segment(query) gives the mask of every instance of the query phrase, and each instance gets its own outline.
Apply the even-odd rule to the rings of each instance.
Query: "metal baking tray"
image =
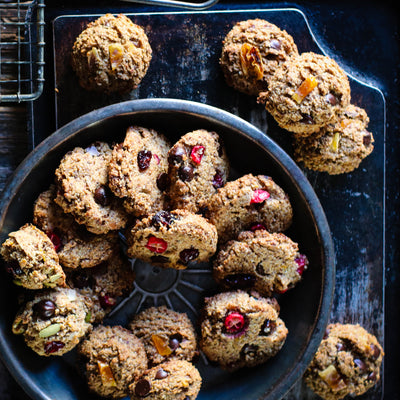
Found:
[[[265,132],[291,155],[292,153],[290,134],[280,129],[255,98],[238,93],[226,85],[218,64],[222,40],[236,21],[253,18],[263,18],[277,25],[292,35],[300,52],[313,51],[331,56],[344,68],[349,77],[352,93],[352,103],[365,109],[370,117],[369,129],[375,136],[375,149],[356,171],[349,174],[335,176],[304,170],[319,197],[327,216],[333,235],[337,259],[336,293],[331,316],[333,322],[358,323],[377,336],[379,342],[384,343],[384,277],[385,153],[385,100],[381,91],[365,80],[355,79],[359,74],[343,65],[329,48],[320,46],[311,30],[306,16],[297,8],[275,9],[215,10],[188,12],[147,12],[127,14],[134,22],[144,27],[153,49],[153,58],[147,74],[138,88],[129,94],[108,96],[87,92],[80,87],[70,65],[70,53],[74,40],[89,22],[97,18],[101,14],[59,16],[53,22],[53,44],[56,123],[59,127],[85,113],[106,105],[130,99],[165,97],[186,99],[209,104],[228,111],[241,117]],[[288,395],[286,399],[317,399],[300,381]],[[361,398],[374,399],[383,398],[383,380]]]

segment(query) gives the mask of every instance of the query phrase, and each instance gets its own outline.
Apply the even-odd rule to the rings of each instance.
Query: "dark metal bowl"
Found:
[[[161,131],[173,142],[179,137],[190,130],[204,128],[218,132],[223,138],[232,167],[232,179],[247,173],[270,175],[288,194],[294,209],[294,224],[287,233],[292,239],[299,242],[301,251],[307,255],[311,263],[301,282],[292,290],[280,296],[281,316],[289,330],[287,341],[279,354],[264,365],[229,374],[200,360],[198,365],[203,377],[203,385],[198,400],[235,400],[280,399],[302,375],[322,339],[329,315],[333,296],[335,269],[333,245],[327,221],[318,199],[307,179],[288,155],[263,133],[247,122],[227,112],[202,104],[182,100],[164,99],[146,99],[116,104],[94,111],[73,121],[57,131],[41,143],[19,166],[2,195],[0,205],[1,213],[0,226],[2,243],[10,232],[31,221],[33,202],[42,191],[47,189],[53,179],[54,171],[63,155],[76,146],[86,146],[99,139],[111,143],[121,141],[129,124],[138,124]],[[2,270],[0,297],[1,310],[0,319],[0,344],[1,356],[13,375],[31,397],[38,399],[50,399],[65,400],[95,398],[87,393],[86,386],[74,366],[74,354],[68,354],[61,358],[54,357],[46,358],[37,356],[23,342],[23,338],[11,334],[11,325],[17,309],[16,288]],[[120,318],[113,322],[120,323]]]

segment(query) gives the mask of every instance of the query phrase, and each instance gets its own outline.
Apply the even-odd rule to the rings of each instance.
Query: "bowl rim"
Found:
[[[277,382],[271,394],[267,392],[262,395],[262,399],[274,400],[283,397],[303,374],[315,353],[322,339],[328,322],[333,301],[335,282],[335,258],[333,242],[329,226],[325,214],[318,198],[311,185],[301,170],[285,151],[267,135],[250,123],[239,117],[224,110],[202,103],[186,100],[166,98],[152,98],[131,100],[110,105],[93,111],[79,117],[60,128],[45,139],[26,156],[8,180],[0,198],[0,228],[2,228],[9,201],[15,196],[28,173],[45,157],[48,151],[64,142],[84,129],[110,118],[125,114],[150,113],[157,111],[191,114],[207,118],[211,121],[239,131],[246,137],[268,151],[277,163],[281,165],[285,172],[293,177],[306,201],[316,224],[323,248],[325,267],[323,273],[322,292],[315,325],[308,342],[303,351],[301,359],[288,373]],[[30,397],[40,400],[52,400],[49,396],[44,392],[24,369],[1,333],[0,335],[0,357],[12,375]]]

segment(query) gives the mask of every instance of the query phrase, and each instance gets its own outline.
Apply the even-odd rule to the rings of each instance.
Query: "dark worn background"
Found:
[[[367,171],[357,173],[358,179],[348,178],[344,179],[326,178],[317,174],[309,174],[310,179],[320,196],[332,228],[339,263],[337,281],[342,284],[337,287],[332,319],[348,322],[359,322],[383,339],[382,319],[385,315],[385,348],[386,354],[383,384],[365,395],[363,399],[375,399],[382,398],[395,399],[400,398],[397,388],[399,349],[398,339],[400,318],[396,301],[399,288],[399,177],[399,83],[399,25],[395,10],[389,3],[376,1],[362,2],[326,1],[322,3],[308,2],[288,3],[278,2],[264,3],[228,2],[222,1],[214,8],[249,8],[294,7],[303,11],[308,18],[311,28],[323,50],[338,60],[343,67],[355,77],[368,82],[382,90],[387,102],[386,139],[386,157],[384,151],[383,135],[377,141],[378,152],[367,164],[372,176],[368,182]],[[46,43],[47,64],[45,92],[38,102],[28,105],[10,105],[0,107],[0,188],[4,187],[5,181],[34,143],[40,141],[54,130],[57,122],[61,124],[71,119],[78,110],[65,106],[70,103],[72,93],[63,92],[59,99],[57,119],[55,115],[52,45],[52,21],[57,15],[74,14],[97,14],[109,10],[103,7],[111,2],[68,1],[53,1],[47,5],[46,16],[47,28]],[[248,113],[249,100],[240,96],[227,99],[227,108],[249,120],[262,129],[269,125],[269,133],[290,153],[290,143],[279,135],[273,122],[264,117],[261,109],[254,102],[255,113]],[[25,395],[1,365],[0,368],[0,399],[27,399]],[[355,83],[355,93],[360,102],[367,97],[370,112],[376,110],[377,118],[381,121],[379,99],[366,90]],[[182,97],[210,103],[218,102],[218,92],[215,98],[201,97],[202,87],[187,93]],[[121,11],[149,11],[146,7],[113,2],[112,6]],[[362,265],[365,261],[364,253],[375,255],[367,268],[368,274],[363,274]],[[298,387],[287,397],[291,399],[305,398]],[[346,213],[351,211],[352,205],[359,220],[354,222]],[[370,298],[377,302],[365,304],[352,300]],[[381,195],[386,197],[386,204],[379,200]],[[165,94],[175,93],[171,86]],[[362,290],[372,291],[368,298]],[[86,111],[94,107],[93,103],[87,105]],[[386,278],[385,288],[382,278],[384,271]],[[368,185],[355,188],[360,182]],[[336,202],[330,198],[329,193],[337,198]],[[382,130],[379,124],[375,126],[381,134]],[[98,107],[105,100],[99,99]],[[216,88],[223,87],[221,81]],[[232,91],[227,94],[238,96]],[[371,210],[371,205],[379,207]],[[370,115],[372,122],[375,115]]]

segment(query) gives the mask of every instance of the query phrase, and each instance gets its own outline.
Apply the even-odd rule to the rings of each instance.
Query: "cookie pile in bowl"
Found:
[[[2,300],[10,306],[1,315],[2,354],[17,379],[34,398],[46,398],[46,394],[67,399],[88,398],[87,388],[76,367],[83,366],[90,390],[105,397],[158,398],[213,399],[240,389],[244,399],[280,398],[303,373],[320,343],[329,316],[334,284],[334,257],[329,229],[318,199],[304,176],[290,158],[273,142],[250,124],[226,112],[201,104],[179,100],[151,99],[116,104],[78,118],[46,139],[18,168],[2,199],[2,256],[11,261],[11,277],[2,278]],[[203,269],[205,274],[213,271],[214,282],[190,308],[203,311],[198,318],[187,318],[188,308],[184,301],[173,311],[168,303],[129,309],[129,303],[120,310],[118,321],[106,316],[121,297],[128,296],[136,282],[125,255],[149,265],[160,267],[160,275],[172,270],[178,272]],[[32,259],[50,264],[43,273],[26,274],[24,268]],[[268,267],[275,264],[283,267],[275,274]],[[61,357],[39,357],[43,355],[66,354]],[[27,349],[22,338],[33,350]]]

